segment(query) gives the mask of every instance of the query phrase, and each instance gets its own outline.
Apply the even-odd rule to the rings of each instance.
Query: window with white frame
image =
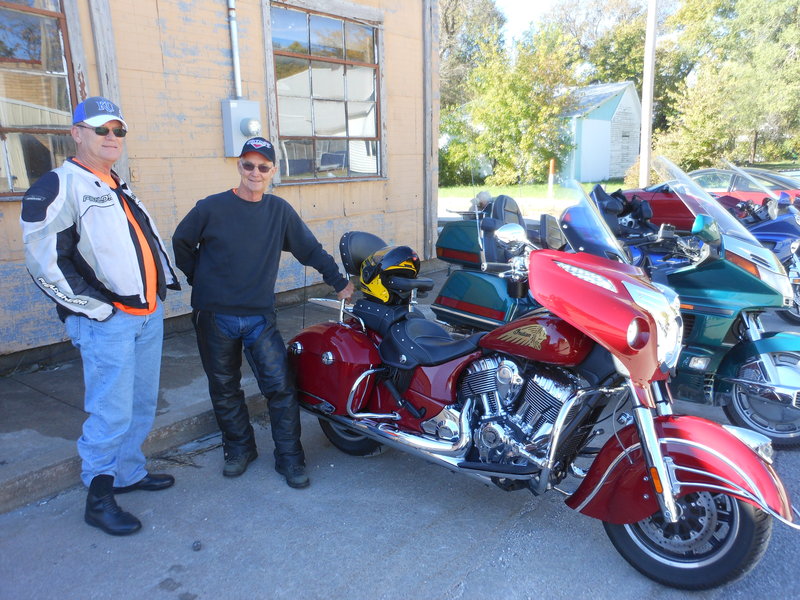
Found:
[[[70,71],[66,38],[66,19],[59,0],[0,0],[0,200],[17,198],[43,174],[62,163],[67,156],[74,154],[74,143],[70,135],[72,105],[74,99],[70,84]]]
[[[272,5],[270,13],[277,99],[279,157],[282,181],[308,180],[313,181],[377,177],[381,174],[381,141],[377,28],[367,23],[282,5]]]

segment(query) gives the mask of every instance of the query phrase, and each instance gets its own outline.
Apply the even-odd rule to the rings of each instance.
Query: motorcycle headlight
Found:
[[[635,303],[650,314],[656,323],[657,331],[657,357],[663,369],[668,370],[673,368],[677,363],[682,344],[683,326],[678,295],[669,287],[658,284],[653,284],[657,290],[628,282],[623,282]],[[641,327],[632,322],[628,329],[628,342],[631,347],[636,348],[632,341],[643,347],[647,340],[641,341]],[[636,332],[640,337],[636,337]]]

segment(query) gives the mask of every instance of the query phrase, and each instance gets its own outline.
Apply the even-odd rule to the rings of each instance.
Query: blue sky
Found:
[[[527,30],[530,23],[537,20],[553,6],[554,0],[495,0],[495,3],[499,10],[504,13],[507,19],[505,30],[506,37],[509,42],[514,38],[519,38],[522,33]]]

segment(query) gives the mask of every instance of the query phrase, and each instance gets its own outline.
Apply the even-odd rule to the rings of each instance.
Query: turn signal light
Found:
[[[760,274],[757,265],[751,261],[732,252],[728,251],[725,254],[725,258],[734,264],[756,277],[760,279]]]

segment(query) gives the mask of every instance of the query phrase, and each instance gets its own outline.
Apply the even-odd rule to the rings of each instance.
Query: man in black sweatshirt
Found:
[[[199,352],[209,383],[209,391],[218,425],[222,433],[225,462],[223,476],[240,476],[257,456],[254,434],[240,382],[243,349],[256,376],[260,390],[267,399],[275,450],[275,467],[291,487],[301,488],[309,485],[301,443],[299,410],[294,386],[289,373],[285,346],[276,324],[274,290],[282,251],[291,252],[299,262],[320,271],[324,281],[335,289],[339,298],[350,298],[355,288],[340,272],[336,264],[288,202],[266,192],[276,172],[275,149],[268,140],[258,137],[244,143],[237,166],[241,179],[238,187],[201,199],[179,224],[172,238],[177,266],[185,273],[192,288],[191,302]]]

